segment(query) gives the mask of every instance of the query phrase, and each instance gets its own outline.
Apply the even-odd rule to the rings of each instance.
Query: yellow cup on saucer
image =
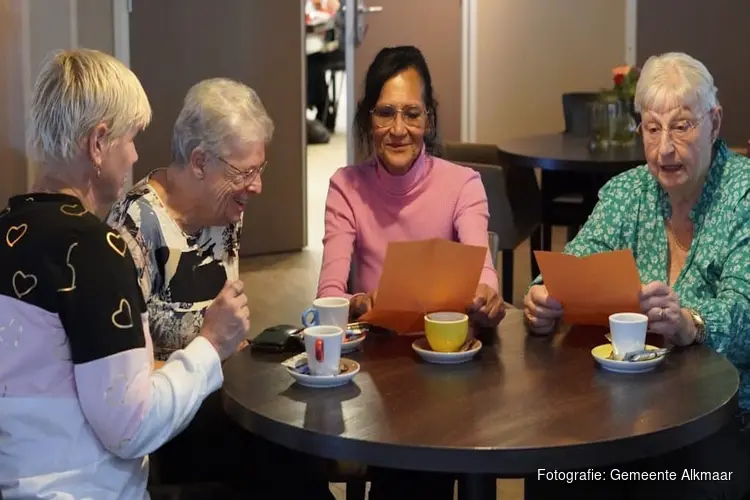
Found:
[[[466,341],[468,334],[468,317],[466,314],[454,312],[436,312],[425,315],[424,319],[425,327],[425,335],[431,349],[437,352],[455,352],[459,350]]]

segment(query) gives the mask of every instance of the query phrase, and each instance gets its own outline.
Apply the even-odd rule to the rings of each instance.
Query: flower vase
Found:
[[[619,99],[618,102],[618,110],[613,124],[612,145],[616,147],[620,147],[627,148],[635,145],[637,124],[633,114],[630,100]]]

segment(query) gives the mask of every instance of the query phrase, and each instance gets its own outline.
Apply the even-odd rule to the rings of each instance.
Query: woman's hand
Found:
[[[504,307],[504,301],[495,290],[486,284],[480,283],[476,291],[474,300],[468,311],[471,322],[476,326],[485,328],[492,327],[496,327],[503,318],[505,314]]]
[[[237,351],[238,347],[246,338],[250,323],[250,315],[247,298],[244,292],[244,286],[242,282],[238,281],[227,281],[218,295],[207,309],[206,309],[200,335],[207,339],[215,348],[222,362]]]
[[[544,285],[535,285],[530,288],[524,299],[524,317],[530,331],[537,334],[548,334],[553,332],[559,319],[563,317],[563,309],[560,303],[550,297]]]
[[[374,306],[377,295],[377,290],[369,293],[359,293],[352,296],[350,300],[349,315],[350,321],[356,321],[363,315],[372,309]]]
[[[692,343],[696,337],[689,314],[681,308],[679,297],[675,291],[666,284],[659,282],[652,282],[642,286],[640,294],[640,304],[642,312],[649,318],[649,331],[663,336],[674,344],[684,346]]]

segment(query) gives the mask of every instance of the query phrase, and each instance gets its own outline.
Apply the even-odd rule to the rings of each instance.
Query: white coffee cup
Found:
[[[610,332],[612,343],[613,354],[615,359],[622,359],[625,354],[629,352],[644,350],[648,324],[648,316],[638,313],[618,313],[609,316]]]
[[[327,297],[323,298],[319,298],[313,301],[313,306],[302,313],[301,320],[302,324],[306,327],[314,326],[331,325],[336,326],[345,331],[347,329],[349,314],[349,299],[341,297]],[[308,318],[312,313],[312,319]]]
[[[336,326],[326,325],[308,327],[304,331],[304,339],[310,373],[316,376],[331,376],[339,374],[339,367],[341,355],[341,350],[344,334],[342,329]]]

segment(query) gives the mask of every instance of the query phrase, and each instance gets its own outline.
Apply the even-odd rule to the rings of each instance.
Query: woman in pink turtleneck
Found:
[[[364,97],[358,107],[354,123],[361,145],[374,155],[364,163],[339,169],[331,179],[326,205],[323,261],[317,295],[350,297],[352,319],[358,318],[373,306],[387,248],[389,241],[422,240],[437,237],[477,246],[488,246],[488,205],[485,191],[478,172],[432,156],[438,147],[436,103],[426,62],[418,49],[413,47],[397,47],[381,51],[370,66],[366,77]],[[473,306],[467,311],[476,326],[496,326],[503,317],[503,302],[498,293],[498,278],[488,250]],[[347,288],[352,258],[356,269],[351,291]]]
[[[488,207],[485,190],[478,174],[474,170],[450,163],[434,156],[438,144],[436,104],[429,71],[421,52],[415,47],[384,48],[376,57],[366,75],[364,96],[358,107],[354,125],[361,145],[375,155],[366,162],[340,169],[331,179],[326,207],[323,263],[317,296],[350,296],[351,314],[355,319],[374,305],[388,242],[442,238],[479,246],[488,246]],[[455,475],[385,469],[371,467],[370,500],[425,498],[436,500],[452,500]],[[498,279],[488,250],[474,303],[468,312],[477,326],[496,326],[503,317],[503,303],[498,294]],[[356,269],[352,291],[347,286],[352,258]]]

